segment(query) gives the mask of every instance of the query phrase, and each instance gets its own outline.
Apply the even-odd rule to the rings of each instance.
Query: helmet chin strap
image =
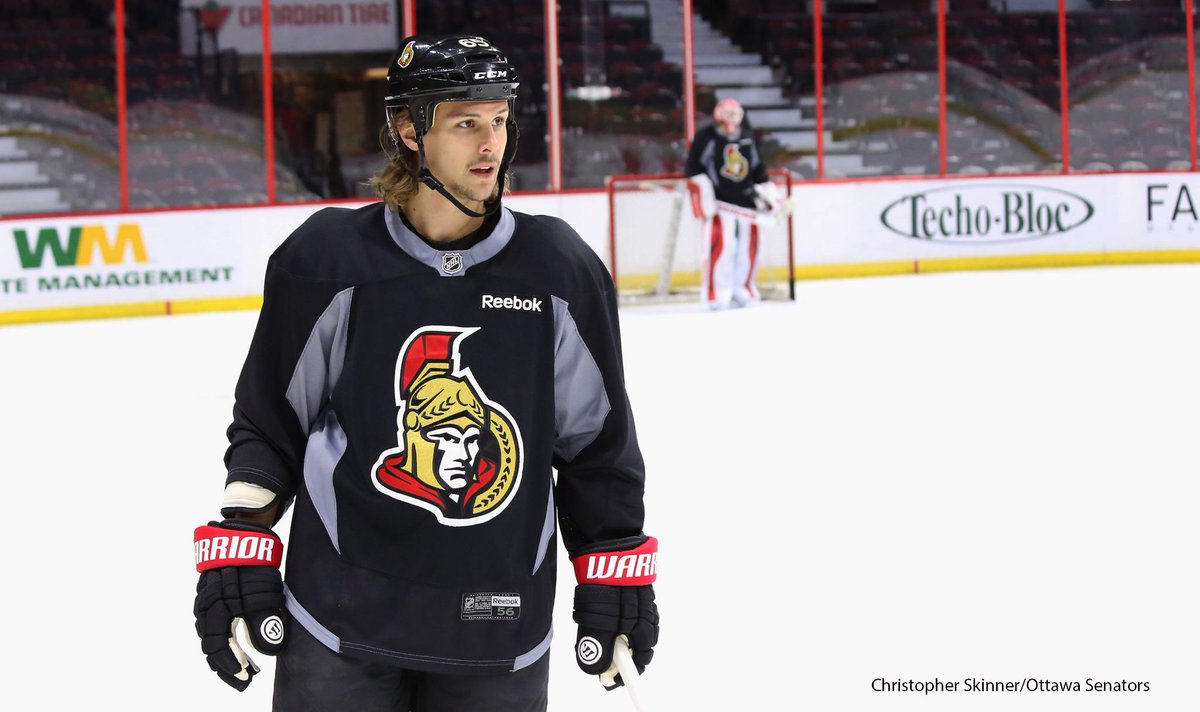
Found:
[[[432,175],[427,165],[423,140],[423,131],[416,136],[420,161],[419,170],[414,174],[402,160],[402,165],[417,179],[431,189],[439,193],[466,215],[473,218],[487,217],[496,212],[501,204],[499,197],[503,192],[505,173],[503,168],[498,169],[497,183],[498,187],[497,198],[488,208],[488,202],[484,200],[485,211],[481,213],[468,208],[464,205],[447,190],[442,182]]]

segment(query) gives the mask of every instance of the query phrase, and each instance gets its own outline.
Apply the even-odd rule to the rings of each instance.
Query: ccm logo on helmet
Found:
[[[474,75],[474,79],[487,79],[502,78],[507,76],[507,71],[503,70],[487,70],[489,71],[477,72]]]
[[[524,299],[517,297],[501,297],[485,294],[482,296],[481,307],[487,309],[507,309],[521,311],[542,312],[542,299]]]

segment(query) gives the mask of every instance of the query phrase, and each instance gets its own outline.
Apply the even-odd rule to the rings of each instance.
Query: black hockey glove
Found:
[[[657,559],[657,540],[652,537],[639,536],[586,548],[572,559],[578,583],[575,591],[573,619],[578,625],[576,648],[577,663],[585,673],[598,675],[606,689],[612,690],[624,684],[613,658],[617,638],[622,635],[627,639],[637,671],[640,675],[652,659],[659,632],[659,618],[652,584],[656,577]]]
[[[248,628],[250,642],[257,651],[271,655],[277,654],[284,645],[284,596],[280,565],[282,561],[282,542],[269,528],[244,521],[228,519],[197,528],[194,537],[197,569],[200,573],[194,605],[197,632],[210,667],[224,681],[239,691],[244,691],[260,668],[246,655],[237,639],[236,630],[240,622]]]

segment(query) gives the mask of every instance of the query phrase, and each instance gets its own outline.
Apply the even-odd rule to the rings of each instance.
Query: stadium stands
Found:
[[[826,176],[938,174],[966,172],[1012,173],[1062,170],[1064,159],[1074,171],[1190,169],[1186,28],[1184,13],[1173,4],[1151,2],[1067,12],[1067,46],[1060,49],[1057,12],[998,12],[985,2],[953,1],[945,20],[946,97],[939,98],[937,21],[927,4],[896,0],[846,3],[830,0],[821,27]],[[115,56],[110,0],[7,0],[0,9],[0,188],[3,210],[91,210],[120,205]],[[126,75],[128,161],[132,208],[267,200],[257,60],[194,51],[182,29],[186,11],[177,1],[127,0]],[[562,0],[558,28],[563,115],[564,185],[596,188],[608,173],[679,170],[686,150],[679,2],[667,0]],[[732,94],[742,99],[773,165],[813,176],[816,141],[816,42],[812,14],[792,0],[697,0],[696,119],[702,123],[713,101]],[[548,179],[545,19],[541,0],[504,0],[484,5],[464,0],[421,0],[416,6],[422,32],[457,30],[470,21],[501,43],[523,75],[518,112],[524,137],[512,172],[517,189],[544,189]],[[338,68],[335,82],[316,82],[324,63],[301,57],[297,64],[310,73],[300,118],[280,109],[276,117],[276,198],[282,202],[352,194],[357,173],[337,174],[336,164],[366,166],[375,127],[365,128],[363,146],[337,147],[311,123],[337,92],[354,90],[369,104],[379,92],[353,71]],[[288,87],[302,72],[276,71],[276,88]],[[1062,111],[1070,122],[1068,155],[1063,156]],[[1061,57],[1067,57],[1067,97],[1063,107]],[[277,99],[285,108],[293,95],[281,92]]]

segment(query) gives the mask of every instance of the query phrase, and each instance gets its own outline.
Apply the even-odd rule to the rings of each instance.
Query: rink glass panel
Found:
[[[1069,85],[1069,144],[1071,169],[1087,171],[1186,170],[1192,168],[1189,139],[1188,57],[1186,39],[1186,16],[1179,2],[1100,2],[1097,7],[1067,13]]]
[[[823,54],[826,142],[825,157],[826,176],[938,175],[939,169],[939,99],[937,17],[928,2],[892,3],[885,12],[865,13],[856,11],[857,5],[829,4],[823,25]]]
[[[1060,56],[1057,1],[1035,3],[1038,8],[996,12],[985,3],[950,0],[946,21],[946,174],[988,174],[1060,172],[1062,168],[1062,142]]]
[[[102,8],[89,13],[68,12],[72,4],[66,0],[5,0],[0,11],[0,159],[4,160],[3,191],[0,195],[0,215],[120,209],[120,190],[115,57],[112,29]]]
[[[650,6],[643,2],[607,2],[603,0],[575,0],[560,4],[559,41],[561,64],[563,183],[566,188],[603,187],[606,176],[627,173],[673,173],[682,171],[687,148],[684,135],[682,25],[663,23],[664,17],[652,15]]]
[[[477,3],[466,0],[419,0],[416,4],[418,33],[423,34],[442,34],[475,31],[498,46],[517,72],[520,83],[516,104],[516,117],[520,131],[518,149],[508,174],[508,187],[514,190],[545,190],[549,184],[546,118],[544,8],[542,2],[515,2]]]

